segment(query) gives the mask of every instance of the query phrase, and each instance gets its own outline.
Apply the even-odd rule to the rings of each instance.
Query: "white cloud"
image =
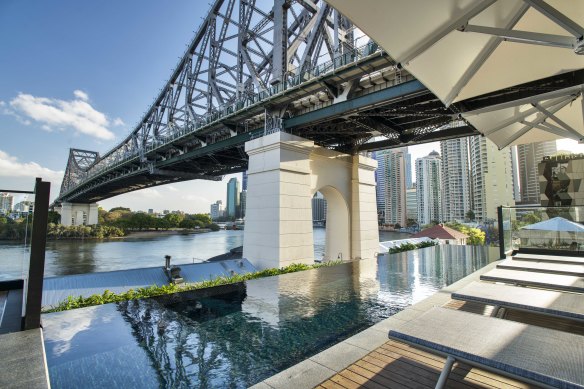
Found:
[[[6,103],[5,102],[0,100],[0,107],[2,107],[6,105]]]
[[[178,192],[179,190],[175,187],[171,185],[167,185],[169,186],[166,186],[166,190],[167,189],[172,192]]]
[[[86,101],[90,100],[88,94],[80,90],[76,90],[72,93],[74,93],[74,96],[81,100]]]
[[[112,123],[114,127],[115,126],[121,126],[125,125],[125,123],[122,119],[118,117],[119,118],[115,118]]]
[[[55,184],[60,184],[64,174],[64,171],[56,171],[43,167],[35,162],[19,162],[17,158],[1,150],[0,151],[0,177],[32,177],[30,178],[40,177]]]
[[[147,188],[136,192],[136,194],[142,197],[152,199],[161,198],[163,197],[161,193],[156,189],[151,188]]]
[[[186,196],[181,196],[181,199],[194,202],[199,202],[204,203],[211,204],[211,201],[208,199],[202,196],[194,195],[184,195]]]
[[[110,121],[106,115],[93,108],[85,99],[87,96],[84,92],[77,90],[74,93],[77,99],[69,101],[42,97],[36,97],[29,94],[19,93],[10,103],[11,107],[20,113],[36,121],[52,128],[53,126],[62,127],[70,127],[76,130],[77,132],[101,139],[108,140],[114,139],[114,133],[109,130]]]

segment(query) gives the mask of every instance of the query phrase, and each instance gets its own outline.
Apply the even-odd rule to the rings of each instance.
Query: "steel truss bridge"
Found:
[[[556,88],[572,81],[551,79],[546,84],[528,85],[445,107],[433,94],[398,65],[345,17],[322,0],[216,0],[166,84],[135,128],[122,142],[103,155],[93,151],[71,149],[59,197],[56,202],[91,203],[139,189],[193,179],[221,180],[223,175],[246,170],[248,160],[243,148],[246,141],[276,131],[286,131],[312,140],[318,145],[349,153],[402,146],[478,134],[474,128],[460,118],[458,113],[503,102],[550,87]]]

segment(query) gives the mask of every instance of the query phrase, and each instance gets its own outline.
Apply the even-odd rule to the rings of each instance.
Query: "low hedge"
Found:
[[[86,297],[80,296],[76,297],[70,296],[65,300],[53,307],[43,310],[43,313],[57,312],[62,311],[130,300],[140,299],[194,290],[241,282],[258,278],[266,277],[329,266],[340,264],[343,261],[330,261],[312,265],[300,264],[292,264],[288,266],[280,268],[272,268],[250,273],[227,276],[220,276],[216,278],[199,282],[186,284],[169,284],[160,286],[156,285],[135,289],[131,289],[122,293],[116,293],[106,290],[101,294],[96,294]]]

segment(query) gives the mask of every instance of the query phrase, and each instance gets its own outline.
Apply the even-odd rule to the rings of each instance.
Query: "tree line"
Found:
[[[171,213],[167,214],[162,217],[153,214],[149,214],[142,212],[132,212],[129,208],[117,207],[109,211],[99,208],[98,213],[98,223],[101,225],[113,226],[121,228],[125,230],[165,230],[177,228],[188,229],[200,229],[205,228],[215,231],[219,230],[219,226],[213,223],[208,214],[193,214]]]
[[[47,238],[52,239],[83,238],[95,238],[99,239],[121,237],[132,231],[181,229],[190,230],[200,229],[219,230],[219,226],[213,223],[209,215],[205,214],[188,214],[172,213],[159,217],[141,212],[133,212],[129,208],[117,207],[109,211],[99,208],[98,213],[98,225],[90,226],[64,226],[60,224],[60,215],[54,211],[49,211],[47,231]],[[27,217],[16,219],[0,216],[0,240],[24,240],[26,236],[30,236],[34,214]]]

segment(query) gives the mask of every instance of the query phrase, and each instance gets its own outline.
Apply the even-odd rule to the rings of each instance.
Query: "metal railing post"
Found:
[[[499,243],[500,255],[500,259],[505,259],[506,257],[505,242],[503,218],[502,206],[499,206],[498,208],[497,206],[498,224]]]
[[[34,329],[40,327],[40,320],[45,258],[50,190],[50,182],[44,182],[41,178],[37,178],[35,188],[35,200],[31,240],[28,286],[26,294],[26,307],[24,321],[24,330]]]

